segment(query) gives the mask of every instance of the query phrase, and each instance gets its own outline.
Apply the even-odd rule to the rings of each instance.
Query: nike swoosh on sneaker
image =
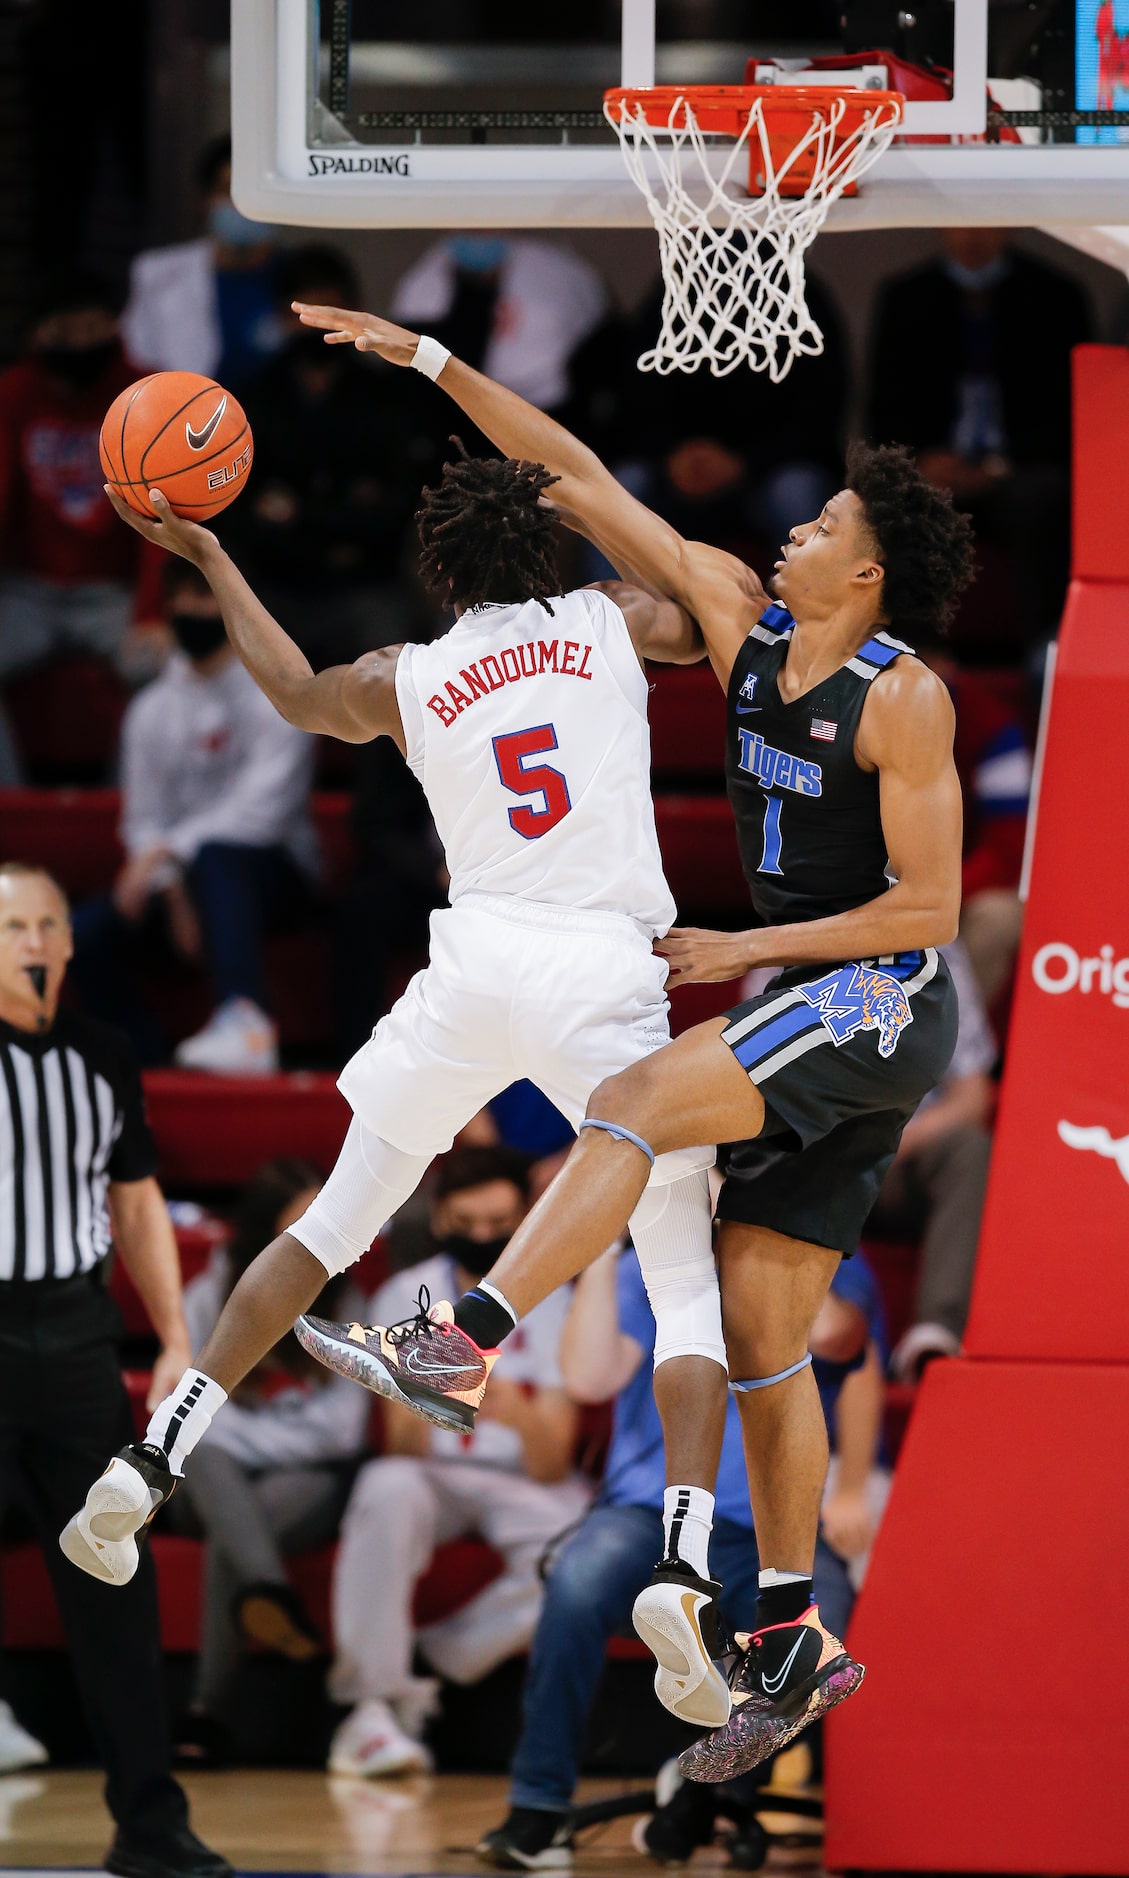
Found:
[[[427,1378],[439,1375],[478,1374],[480,1365],[476,1364],[467,1365],[423,1364],[413,1360],[419,1353],[413,1350],[408,1352],[403,1365],[404,1369],[411,1373]]]
[[[193,429],[191,423],[186,420],[185,435],[189,448],[195,451],[203,449],[211,439],[226,410],[228,399],[226,393],[221,399],[212,415],[198,432]]]
[[[802,1645],[805,1637],[801,1633],[778,1674],[771,1678],[762,1674],[762,1687],[767,1695],[774,1696],[782,1690],[784,1683]]]

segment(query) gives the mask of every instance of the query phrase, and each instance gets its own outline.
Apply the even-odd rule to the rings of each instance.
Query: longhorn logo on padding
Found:
[[[1082,1127],[1063,1120],[1057,1124],[1057,1133],[1064,1144],[1073,1149],[1094,1152],[1103,1158],[1112,1159],[1116,1164],[1124,1180],[1129,1184],[1129,1136],[1114,1140],[1107,1128],[1100,1126]]]

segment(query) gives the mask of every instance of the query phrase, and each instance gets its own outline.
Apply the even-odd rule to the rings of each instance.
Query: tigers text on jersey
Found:
[[[409,764],[425,790],[451,873],[450,902],[471,891],[630,917],[650,936],[668,931],[676,911],[662,868],[649,785],[650,754],[646,681],[620,609],[600,591],[582,588],[544,604],[532,602],[474,607],[433,644],[404,646],[397,665],[396,684]]]
[[[912,648],[879,631],[845,665],[795,700],[784,700],[778,682],[795,622],[785,608],[770,604],[738,652],[728,688],[726,774],[743,867],[757,912],[770,925],[830,917],[875,899],[886,890],[888,857],[881,821],[878,774],[859,767],[853,747],[871,681]]]

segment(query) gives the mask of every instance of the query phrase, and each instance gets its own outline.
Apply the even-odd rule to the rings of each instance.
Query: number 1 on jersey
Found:
[[[544,807],[533,807],[525,804],[508,809],[510,826],[526,840],[537,839],[549,832],[571,811],[571,804],[566,780],[560,771],[544,763],[526,767],[528,758],[559,748],[555,728],[550,724],[496,737],[492,740],[495,760],[500,778],[506,789],[518,796],[542,795]]]
[[[769,795],[766,801],[762,858],[757,871],[768,874],[782,875],[783,871],[780,862],[782,843],[780,823],[783,798]]]

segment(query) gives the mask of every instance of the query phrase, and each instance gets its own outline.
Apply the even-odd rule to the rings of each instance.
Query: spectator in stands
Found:
[[[147,1546],[129,1583],[117,1584],[72,1570],[65,1560],[76,1495],[117,1445],[132,1438],[132,1416],[121,1378],[117,1341],[121,1319],[104,1286],[105,1262],[113,1241],[142,1299],[161,1344],[149,1391],[149,1407],[160,1401],[189,1358],[176,1240],[155,1173],[158,1155],[146,1120],[140,1079],[126,1040],[106,1025],[59,1007],[72,944],[68,905],[59,885],[41,869],[8,862],[0,867],[0,1410],[0,1502],[20,1497],[34,1522],[65,1627],[81,1699],[107,1779],[106,1800],[118,1828],[104,1866],[125,1878],[231,1878],[231,1867],[190,1832],[185,1795],[171,1776],[154,1565]]]
[[[322,1646],[298,1592],[288,1583],[284,1556],[325,1542],[336,1534],[352,1474],[346,1464],[360,1456],[372,1400],[358,1385],[332,1375],[307,1356],[289,1333],[218,1413],[196,1452],[193,1473],[169,1507],[171,1522],[180,1531],[202,1531],[208,1542],[201,1638],[189,1710],[177,1729],[176,1742],[182,1760],[212,1766],[227,1758],[227,1732],[220,1718],[242,1639],[249,1639],[299,1663],[320,1655]],[[232,1288],[262,1247],[296,1219],[321,1187],[323,1175],[312,1163],[291,1157],[266,1164],[244,1190],[232,1240],[185,1290],[185,1314],[193,1349],[209,1337]],[[316,1307],[346,1319],[360,1315],[365,1301],[347,1276],[329,1283]]]
[[[875,1274],[861,1249],[851,1260],[841,1262],[812,1332],[813,1366],[828,1429],[831,1452],[821,1514],[820,1538],[845,1572],[852,1592],[861,1588],[871,1547],[889,1495],[890,1477],[882,1452],[887,1347],[884,1306]],[[837,1574],[834,1586],[844,1624],[849,1620],[850,1601]]]
[[[244,496],[220,519],[216,529],[268,608],[316,667],[352,661],[365,651],[411,637],[411,590],[400,574],[406,539],[431,454],[435,412],[423,401],[419,379],[346,347],[326,347],[321,334],[301,325],[290,309],[292,300],[351,307],[359,298],[358,280],[348,261],[332,248],[317,244],[279,256],[275,274],[281,349],[249,382],[243,401],[255,441],[254,477]]]
[[[1004,230],[968,227],[944,231],[941,255],[884,285],[875,312],[869,429],[874,441],[909,444],[927,478],[951,490],[956,504],[972,515],[979,539],[1000,545],[1010,559],[1020,629],[1028,646],[1044,643],[1056,633],[1068,573],[1071,409],[1070,349],[1091,337],[1091,316],[1085,293],[1071,278],[1009,244]]]
[[[965,809],[960,935],[986,1005],[990,1008],[1009,980],[1022,927],[1019,888],[1032,777],[1032,757],[1027,730],[1017,710],[986,674],[960,668],[944,638],[917,634],[914,648],[946,684],[952,697],[956,715],[955,756]]]
[[[600,1498],[558,1555],[547,1578],[544,1608],[534,1637],[524,1697],[522,1731],[511,1767],[510,1814],[479,1846],[479,1856],[503,1869],[568,1864],[569,1813],[591,1709],[611,1634],[628,1627],[633,1600],[648,1580],[663,1547],[662,1509],[665,1480],[662,1434],[650,1376],[656,1329],[634,1253],[613,1249],[578,1279],[561,1343],[561,1374],[572,1397],[587,1404],[615,1397],[612,1436]],[[827,1503],[815,1561],[815,1594],[826,1624],[846,1626],[853,1597],[843,1553],[863,1549],[872,1530],[851,1498],[872,1468],[879,1438],[872,1392],[852,1405],[845,1385],[861,1367],[879,1323],[874,1278],[857,1258],[843,1263],[812,1334],[816,1374],[826,1414],[843,1451],[839,1480]],[[731,1399],[722,1451],[710,1563],[724,1587],[722,1613],[735,1631],[752,1627],[758,1591],[758,1566],[737,1410]],[[665,1862],[682,1862],[711,1837],[717,1814],[733,1815],[733,1794],[689,1783],[637,1833],[638,1848]],[[754,1789],[769,1778],[765,1768],[750,1780]]]
[[[118,304],[114,290],[91,273],[71,272],[52,281],[41,296],[23,357],[0,375],[0,682],[49,657],[81,648],[117,661],[126,645],[138,559],[136,538],[120,528],[105,497],[97,442],[106,407],[137,375],[124,354],[118,328]],[[0,783],[22,781],[19,761],[6,726],[0,728]]]
[[[914,1321],[891,1354],[890,1371],[902,1381],[916,1380],[927,1361],[937,1356],[955,1354],[960,1347],[969,1305],[991,1150],[990,1122],[994,1105],[993,1069],[997,1052],[976,979],[960,941],[944,948],[958,997],[958,1035],[952,1062],[942,1083],[927,1096],[903,1132],[899,1150],[882,1187],[868,1229],[883,1234],[922,1234],[921,1265]]]
[[[823,353],[797,361],[780,384],[744,368],[719,379],[704,370],[693,375],[641,373],[634,361],[653,346],[658,330],[661,294],[656,290],[631,327],[628,346],[630,369],[623,374],[616,443],[616,475],[688,536],[741,547],[753,539],[774,555],[798,517],[816,516],[841,481],[842,437],[848,392],[847,356],[840,316],[830,296],[813,275],[808,278],[808,301],[825,337]]]
[[[475,231],[446,237],[427,250],[399,281],[393,299],[390,318],[425,328],[460,357],[544,410],[557,413],[571,394],[570,367],[574,357],[607,318],[607,293],[595,267],[568,247],[525,237]],[[462,433],[468,448],[475,448],[464,421]]]
[[[335,1658],[330,1677],[331,1696],[352,1708],[332,1739],[330,1771],[379,1776],[431,1765],[419,1735],[434,1699],[435,1683],[412,1676],[413,1644],[439,1673],[461,1683],[474,1682],[530,1641],[543,1598],[537,1564],[547,1545],[584,1511],[589,1490],[572,1472],[578,1418],[562,1384],[557,1351],[569,1300],[558,1291],[525,1318],[498,1361],[491,1386],[500,1385],[496,1401],[468,1436],[431,1428],[394,1404],[385,1404],[385,1454],[361,1469],[346,1511],[334,1579]],[[441,1298],[452,1281],[477,1281],[503,1249],[526,1210],[525,1163],[505,1149],[456,1150],[441,1166],[435,1190],[432,1230],[439,1249],[434,1257],[391,1278],[373,1301],[391,1322],[411,1315],[419,1291]],[[484,1537],[505,1560],[502,1574],[453,1615],[415,1632],[412,1617],[413,1587],[441,1543],[469,1533]]]
[[[141,253],[134,259],[122,329],[131,357],[146,370],[179,369],[211,375],[237,394],[283,341],[276,305],[274,229],[243,216],[231,200],[231,141],[227,136],[212,141],[200,156],[196,175],[206,233],[197,239]]]
[[[87,1002],[139,1025],[136,994],[125,968],[124,939],[158,901],[174,947],[184,958],[201,960],[210,972],[216,1004],[206,1027],[177,1046],[176,1061],[185,1067],[235,1074],[271,1073],[278,1065],[277,1032],[267,1010],[262,943],[269,926],[293,917],[306,904],[319,867],[317,840],[308,811],[315,741],[280,718],[239,661],[227,640],[218,604],[194,564],[174,558],[165,573],[168,620],[180,649],[161,674],[132,701],[122,727],[122,838],[127,857],[109,898],[83,910],[79,933],[82,989]]]

